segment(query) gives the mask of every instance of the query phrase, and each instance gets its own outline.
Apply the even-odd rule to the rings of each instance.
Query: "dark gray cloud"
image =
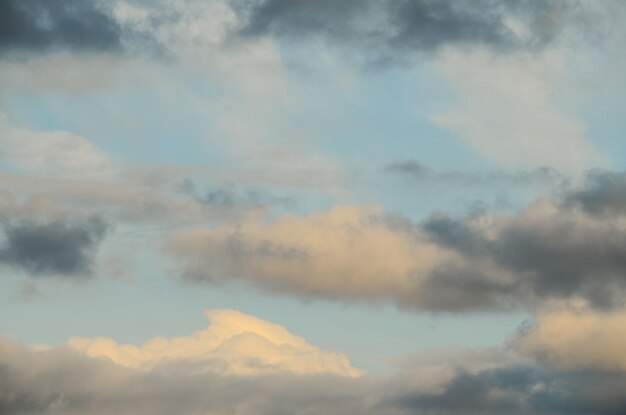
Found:
[[[429,278],[428,285],[440,288],[439,292],[445,293],[451,290],[459,293],[459,305],[480,305],[480,299],[487,300],[486,306],[500,304],[507,308],[513,308],[525,304],[531,304],[552,298],[584,298],[594,306],[602,308],[624,305],[626,289],[626,234],[611,223],[589,218],[569,209],[550,206],[555,210],[545,214],[537,209],[507,218],[490,231],[479,225],[480,221],[490,221],[488,217],[459,219],[437,214],[419,225],[436,244],[459,253],[465,259],[458,264],[450,263],[441,264]]]
[[[458,218],[443,214],[436,214],[414,226],[439,246],[456,252],[462,259],[440,263],[426,280],[425,285],[428,296],[415,295],[433,309],[456,310],[490,308],[508,309],[528,306],[554,298],[561,299],[584,298],[597,308],[621,307],[626,299],[626,233],[619,224],[619,215],[626,212],[626,174],[622,172],[594,171],[589,173],[582,188],[569,190],[551,200],[539,200],[518,214],[506,216],[472,215]],[[417,163],[408,162],[392,166],[405,174],[428,177],[430,170]],[[550,178],[554,173],[547,171]]]
[[[121,48],[121,29],[117,22],[107,11],[100,7],[102,3],[97,1],[67,0],[2,0],[0,4],[0,53],[30,51],[40,51],[54,49],[67,49],[75,51],[112,51]]]
[[[447,45],[485,45],[496,50],[538,49],[554,40],[580,5],[578,1],[500,0],[454,1],[432,0],[348,0],[344,1],[322,0],[259,0],[247,2],[233,2],[247,19],[245,25],[239,30],[242,36],[272,35],[288,40],[299,39],[323,39],[334,45],[339,44],[360,50],[374,59],[393,60],[405,60],[409,51],[432,51]]]
[[[60,220],[43,223],[26,220],[16,221],[5,223],[3,227],[4,240],[0,245],[0,263],[23,271],[31,276],[41,276],[52,275],[74,277],[88,276],[92,271],[94,255],[110,226],[99,217],[94,217],[83,221],[74,221]]]
[[[587,173],[585,180],[585,184],[582,189],[570,191],[564,196],[564,204],[567,206],[578,206],[588,213],[595,215],[618,215],[626,213],[626,172],[617,172],[598,170]]]
[[[523,366],[509,366],[472,373],[462,372],[444,384],[441,393],[411,393],[390,400],[388,404],[408,409],[415,413],[492,415],[511,414],[579,414],[616,415],[626,412],[626,398],[618,391],[626,387],[626,375],[620,372],[574,371],[554,371],[529,365]]]
[[[432,52],[448,45],[484,45],[498,51],[537,50],[554,41],[564,29],[581,25],[589,13],[578,0],[545,2],[540,0],[477,0],[472,2],[435,0],[230,0],[229,4],[237,15],[236,21],[228,25],[230,36],[222,45],[227,48],[260,36],[271,36],[282,41],[323,40],[333,45],[340,45],[375,64],[401,63],[410,61],[415,52]],[[60,49],[75,51],[120,51],[126,47],[151,56],[172,57],[188,40],[182,32],[169,39],[163,33],[177,33],[182,25],[188,24],[197,5],[191,2],[175,6],[162,1],[156,2],[132,0],[128,3],[141,7],[144,13],[139,20],[117,18],[112,12],[115,1],[47,0],[6,0],[0,3],[0,53],[15,52],[37,52]]]
[[[426,183],[445,184],[469,186],[476,186],[488,184],[501,184],[518,186],[522,186],[536,184],[557,184],[564,181],[565,177],[555,170],[547,167],[539,168],[527,171],[510,172],[499,171],[480,173],[465,171],[437,171],[415,160],[400,160],[387,164],[384,168],[385,172],[404,178],[412,182],[419,183]]]

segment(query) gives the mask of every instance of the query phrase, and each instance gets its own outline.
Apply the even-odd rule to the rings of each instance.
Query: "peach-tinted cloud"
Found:
[[[541,312],[536,315],[533,324],[518,335],[513,342],[518,351],[556,367],[566,369],[586,368],[590,369],[626,371],[626,310],[608,311],[591,310],[585,307],[560,307],[555,309]]]
[[[373,207],[341,206],[305,215],[286,214],[273,220],[250,220],[213,226],[198,226],[177,231],[169,237],[166,249],[181,265],[183,278],[192,282],[229,283],[243,281],[263,290],[306,298],[394,305],[403,309],[419,309],[439,311],[506,310],[535,307],[553,300],[585,300],[594,308],[619,308],[626,295],[622,274],[626,235],[626,221],[619,215],[609,218],[588,213],[562,199],[540,198],[518,213],[510,215],[471,215],[460,218],[442,214],[434,214],[418,223],[391,215]]]
[[[419,288],[420,277],[425,275],[448,254],[437,246],[419,238],[416,232],[394,228],[376,207],[338,206],[329,210],[302,216],[287,214],[272,222],[251,222],[207,228],[201,227],[184,230],[172,235],[167,249],[186,264],[185,277],[194,280],[224,282],[232,278],[245,278],[264,289],[304,296],[363,301],[389,301],[408,306],[414,299],[414,291]]]
[[[119,344],[109,338],[96,338],[92,339],[73,337],[69,339],[68,346],[91,357],[104,357],[121,366],[142,369],[148,369],[173,362],[180,363],[189,363],[188,368],[193,371],[240,375],[254,375],[285,372],[297,374],[331,374],[352,377],[359,376],[362,372],[351,365],[347,357],[341,354],[322,350],[308,343],[303,339],[292,334],[283,327],[234,310],[212,310],[205,313],[210,323],[207,328],[195,332],[188,336],[167,338],[157,337],[148,340],[141,346],[126,344]]]

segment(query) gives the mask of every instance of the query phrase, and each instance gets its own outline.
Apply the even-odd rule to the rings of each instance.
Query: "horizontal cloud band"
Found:
[[[318,414],[403,415],[428,413],[447,414],[560,414],[583,413],[604,415],[625,413],[626,405],[623,395],[626,379],[625,370],[585,364],[567,366],[541,364],[498,348],[475,350],[434,350],[422,352],[404,359],[401,368],[390,376],[369,375],[350,377],[331,372],[260,371],[255,373],[216,371],[197,360],[200,343],[212,347],[215,340],[247,329],[270,340],[311,350],[304,340],[296,338],[281,327],[232,311],[217,311],[209,314],[216,326],[186,338],[153,340],[140,350],[119,345],[118,351],[127,356],[135,354],[161,359],[161,363],[130,368],[102,358],[104,348],[94,342],[85,350],[76,344],[86,341],[71,340],[68,347],[28,347],[0,336],[0,412],[4,415],[22,415],[125,414],[142,415],[211,413],[216,414]],[[567,310],[545,312],[530,330],[519,334],[518,341],[535,340],[536,335],[558,335],[559,331],[545,321],[562,316]],[[250,369],[253,362],[262,363],[255,368],[262,369],[267,361],[266,350],[255,347],[247,350],[230,346],[230,357],[247,358]],[[553,348],[553,353],[567,356],[570,343],[566,341]],[[579,309],[576,318],[596,318],[593,311]],[[177,359],[157,353],[160,344],[165,353],[178,353]],[[274,355],[291,353],[288,348],[274,348]],[[600,330],[613,330],[612,324],[600,324]],[[575,335],[576,328],[567,326],[564,331]],[[609,317],[619,320],[624,318],[619,313]],[[526,345],[517,349],[526,354]]]
[[[210,228],[200,227],[180,231],[171,236],[166,249],[183,264],[183,277],[188,280],[224,283],[234,280],[242,280],[268,291],[291,294],[305,298],[323,298],[341,301],[391,303],[401,308],[438,311],[507,310],[532,307],[552,299],[580,299],[597,308],[610,308],[623,304],[626,287],[626,222],[622,212],[609,216],[596,205],[605,199],[606,208],[613,212],[621,208],[621,201],[606,195],[615,193],[616,182],[626,182],[622,173],[597,173],[590,176],[584,189],[569,192],[560,198],[540,198],[518,214],[505,216],[472,216],[463,218],[435,215],[417,224],[368,207],[339,207],[305,216],[285,215],[272,222],[247,222]]]

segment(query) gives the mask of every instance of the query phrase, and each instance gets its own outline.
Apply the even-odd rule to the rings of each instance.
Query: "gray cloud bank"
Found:
[[[166,248],[180,262],[185,279],[223,284],[239,279],[267,291],[307,298],[320,298],[347,302],[390,303],[404,309],[459,312],[464,311],[528,309],[553,300],[581,300],[598,309],[619,308],[626,302],[626,215],[620,189],[626,184],[626,175],[619,172],[593,172],[580,189],[569,190],[558,196],[540,198],[518,213],[507,215],[475,215],[455,217],[441,213],[433,215],[417,223],[373,209],[361,207],[340,207],[307,215],[285,215],[273,221],[250,222],[212,227],[195,227],[173,233]]]
[[[330,0],[311,1],[305,0],[261,0],[250,2],[245,9],[247,20],[240,32],[243,36],[269,35],[291,40],[296,39],[322,39],[334,44],[340,44],[372,53],[386,59],[404,60],[409,52],[420,51],[432,51],[447,45],[483,45],[498,50],[538,49],[553,41],[564,27],[572,23],[571,16],[579,10],[580,2],[520,0],[440,1],[436,0],[394,0],[372,1],[351,0],[338,2]]]
[[[368,376],[357,378],[326,376],[267,375],[259,376],[227,376],[189,371],[176,364],[161,366],[149,371],[136,370],[119,367],[104,359],[89,358],[62,347],[36,351],[5,338],[0,338],[0,413],[7,415],[42,414],[51,415],[94,414],[102,415],[113,414],[232,414],[268,415],[297,414],[355,414],[400,415],[431,413],[436,414],[576,414],[617,415],[626,412],[626,401],[623,396],[626,378],[623,372],[570,370],[566,371],[510,362],[493,367],[475,370],[458,367],[448,376],[425,379],[419,367],[404,368],[402,372],[387,378]]]
[[[579,24],[588,11],[577,1],[504,0],[454,1],[432,0],[348,0],[344,1],[320,0],[233,0],[222,3],[235,17],[225,28],[228,34],[223,41],[232,45],[242,41],[268,36],[281,40],[324,40],[333,45],[342,45],[374,61],[392,62],[409,60],[412,52],[433,51],[448,45],[483,45],[499,51],[540,49],[556,39],[565,28]],[[151,53],[158,49],[168,54],[178,45],[169,44],[162,38],[163,32],[186,23],[199,5],[192,1],[178,3],[134,1],[96,1],[60,0],[52,2],[43,0],[6,0],[0,6],[0,51],[29,51],[34,52],[58,49],[77,51],[122,51],[127,45],[136,51],[139,44]]]
[[[390,400],[393,404],[407,409],[408,413],[459,414],[493,415],[500,414],[619,414],[626,410],[626,400],[618,391],[626,386],[626,376],[622,373],[607,373],[588,371],[557,372],[531,366],[512,366],[487,370],[477,373],[461,373],[443,385],[443,389],[440,393],[422,394],[409,394]]]

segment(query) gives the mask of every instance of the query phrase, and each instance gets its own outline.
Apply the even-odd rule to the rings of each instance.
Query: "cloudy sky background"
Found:
[[[0,3],[0,414],[423,414],[621,414],[626,412],[626,276],[626,119],[625,9],[619,0],[481,0],[472,2],[431,0],[156,0],[5,0]]]

